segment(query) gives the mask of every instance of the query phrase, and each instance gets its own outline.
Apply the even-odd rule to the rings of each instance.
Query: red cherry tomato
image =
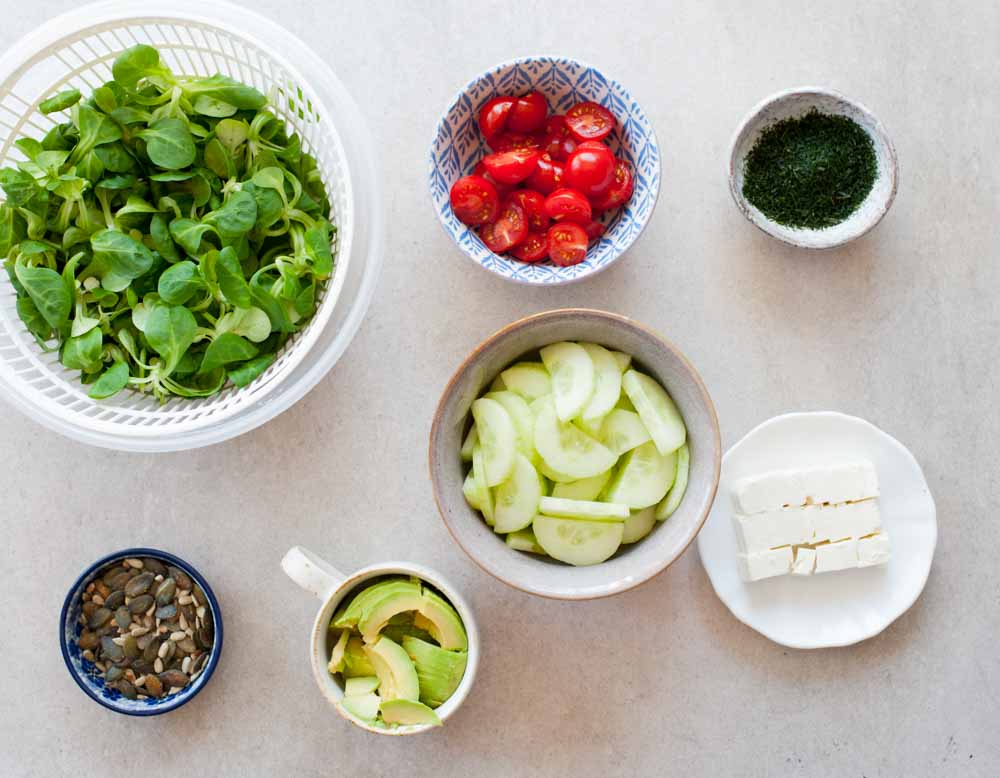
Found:
[[[547,120],[545,130],[545,139],[542,147],[554,160],[563,161],[574,151],[578,142],[572,137],[566,124],[565,117],[561,115],[554,115]]]
[[[555,161],[547,154],[543,153],[537,162],[536,169],[527,180],[526,185],[546,196],[561,186],[564,169],[563,164]]]
[[[522,189],[512,193],[509,197],[521,206],[524,211],[531,232],[545,232],[549,225],[550,219],[545,210],[545,197],[538,192],[530,189]]]
[[[523,209],[515,202],[508,200],[496,220],[484,224],[480,230],[480,237],[489,249],[495,253],[503,253],[520,243],[528,235],[528,225]]]
[[[592,208],[590,203],[584,195],[575,190],[567,188],[561,188],[549,195],[545,202],[545,210],[549,217],[556,221],[567,221],[583,225],[589,223],[592,219]]]
[[[545,259],[548,254],[548,241],[546,231],[539,232],[531,231],[524,240],[510,251],[514,257],[524,262],[537,262]]]
[[[562,266],[574,265],[580,263],[586,256],[588,242],[586,233],[580,225],[573,223],[560,223],[551,227],[547,233],[548,251],[550,259],[556,264]]]
[[[504,185],[497,182],[490,174],[482,160],[480,160],[474,169],[473,175],[482,177],[492,184],[496,187],[500,202],[503,202],[510,193],[514,191],[515,187],[510,185]]]
[[[497,216],[499,208],[499,197],[496,187],[484,178],[476,175],[462,177],[454,184],[450,191],[450,199],[453,210],[457,218],[467,225],[474,226],[493,221]]]
[[[518,183],[529,177],[535,170],[540,154],[534,150],[526,149],[495,153],[487,156],[482,161],[490,175],[499,183],[509,185]]]
[[[507,129],[512,132],[531,133],[543,127],[548,111],[548,106],[545,98],[540,92],[534,91],[517,99],[507,118]]]
[[[509,97],[495,97],[485,104],[479,113],[479,126],[487,141],[503,132],[516,99]]]
[[[568,128],[575,138],[581,141],[600,140],[608,136],[615,125],[615,119],[609,111],[597,103],[586,101],[574,105],[565,115]]]
[[[593,210],[598,213],[618,208],[625,204],[631,199],[634,189],[634,178],[630,165],[623,160],[617,159],[615,169],[614,180],[606,193],[592,202]]]
[[[544,140],[538,133],[532,134],[505,132],[491,138],[487,139],[487,142],[494,151],[500,153],[514,150],[535,149],[540,149]]]
[[[616,163],[616,159],[607,146],[598,142],[588,142],[581,145],[571,154],[566,163],[563,182],[566,186],[577,190],[589,198],[597,198],[603,196],[614,182]]]
[[[601,237],[605,233],[606,229],[605,225],[596,220],[593,220],[583,227],[589,240],[593,241]]]

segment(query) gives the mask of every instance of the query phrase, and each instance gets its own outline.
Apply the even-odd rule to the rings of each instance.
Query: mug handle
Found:
[[[303,589],[312,593],[321,600],[325,601],[343,584],[347,577],[328,563],[304,547],[298,546],[292,546],[285,555],[281,563],[281,567],[288,576]]]

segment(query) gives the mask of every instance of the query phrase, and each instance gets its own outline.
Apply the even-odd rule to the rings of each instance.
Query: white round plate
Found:
[[[929,573],[937,538],[936,507],[920,467],[911,453],[898,441],[865,420],[834,412],[791,413],[770,419],[752,430],[723,456],[718,498],[698,538],[699,555],[717,594],[737,619],[779,644],[802,649],[850,645],[878,634],[908,609],[922,592]],[[736,538],[731,523],[733,481],[770,470],[817,465],[867,458],[876,466],[880,484],[880,506],[884,528],[890,537],[891,559],[887,565],[820,574],[809,578],[782,576],[746,584],[738,574]]]

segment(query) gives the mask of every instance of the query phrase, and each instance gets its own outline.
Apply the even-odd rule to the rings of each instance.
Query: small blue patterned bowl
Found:
[[[660,156],[655,134],[646,115],[624,87],[592,67],[572,59],[542,56],[525,58],[497,65],[474,79],[456,96],[437,126],[430,153],[429,188],[435,211],[446,232],[452,237],[465,254],[477,264],[509,280],[533,285],[554,285],[576,281],[607,268],[627,250],[644,229],[653,213],[660,187]],[[562,114],[578,101],[589,100],[602,104],[617,118],[618,127],[607,140],[615,154],[629,162],[635,174],[635,192],[625,208],[603,215],[607,231],[597,243],[591,245],[585,260],[576,266],[561,267],[549,262],[529,264],[492,253],[474,232],[456,218],[449,203],[450,188],[458,178],[472,173],[477,162],[490,151],[478,127],[478,112],[487,101],[498,95],[520,95],[536,89],[547,97],[551,110]]]
[[[218,663],[223,643],[223,627],[219,603],[205,579],[188,563],[167,552],[148,548],[130,548],[109,555],[97,561],[84,571],[70,589],[65,599],[60,616],[59,636],[63,658],[73,679],[89,697],[114,712],[135,716],[152,716],[168,712],[182,706],[196,696],[209,681]],[[195,680],[179,692],[159,698],[130,700],[116,690],[105,685],[100,672],[91,661],[84,659],[77,641],[81,632],[81,626],[78,621],[83,603],[82,596],[87,586],[108,566],[132,558],[150,557],[183,570],[200,586],[205,593],[215,626],[215,638],[207,664]]]

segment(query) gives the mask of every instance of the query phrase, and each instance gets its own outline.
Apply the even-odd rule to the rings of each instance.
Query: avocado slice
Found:
[[[414,589],[419,590],[419,586],[408,579],[400,578],[393,578],[380,581],[357,594],[344,610],[337,613],[331,622],[331,628],[355,628],[372,606],[395,592],[410,592]]]
[[[344,658],[346,649],[350,636],[350,630],[343,630],[331,653],[331,657],[328,666],[328,671],[333,674],[343,671],[344,666]]]
[[[463,678],[467,662],[467,651],[449,651],[419,639],[407,636],[402,639],[402,646],[413,662],[418,676],[421,702],[432,708],[440,706],[454,693]]]
[[[345,696],[351,697],[373,693],[378,689],[379,684],[379,680],[377,676],[361,676],[346,679],[345,684]]]
[[[417,611],[422,618],[414,618],[414,625],[427,630],[442,648],[452,650],[466,650],[468,646],[468,639],[461,620],[455,609],[443,598],[424,586],[422,596],[422,601]]]
[[[419,614],[415,612],[404,612],[393,616],[381,631],[382,635],[388,637],[396,642],[401,643],[403,638],[407,636],[415,637],[425,641],[430,641],[434,640],[427,630],[416,626],[413,621]]]
[[[349,639],[344,654],[344,660],[341,672],[345,679],[353,677],[375,676],[375,669],[364,650],[364,644],[360,637],[353,635]]]
[[[403,699],[394,699],[381,702],[381,711],[383,720],[387,723],[401,725],[422,725],[441,726],[442,722],[434,711],[421,703]]]
[[[366,643],[373,643],[378,640],[379,633],[393,616],[408,611],[415,611],[422,606],[423,600],[420,587],[410,582],[400,582],[395,585],[383,588],[377,596],[367,600],[357,626]]]
[[[419,700],[419,683],[414,664],[401,646],[387,637],[379,637],[373,644],[364,644],[364,650],[372,664],[379,679],[382,699],[388,700],[401,698],[415,701]]]
[[[370,723],[374,721],[378,714],[381,702],[380,698],[377,694],[371,693],[360,695],[346,696],[337,703],[351,715]]]

